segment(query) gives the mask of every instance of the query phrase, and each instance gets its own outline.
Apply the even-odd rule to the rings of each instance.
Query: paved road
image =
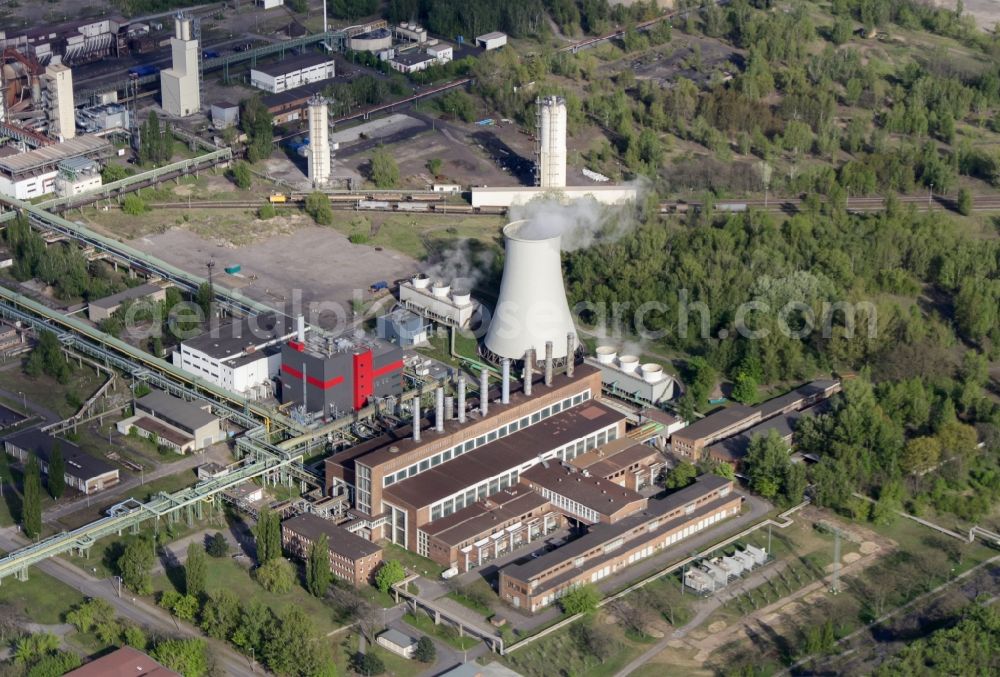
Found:
[[[118,615],[157,632],[169,635],[188,637],[204,637],[195,628],[179,622],[165,611],[138,598],[133,598],[126,591],[120,599],[108,580],[98,579],[59,559],[51,559],[36,565],[41,571],[80,591],[85,596],[104,599],[112,605]],[[251,672],[248,659],[221,642],[206,638],[217,665],[224,674],[242,677]],[[25,546],[25,541],[12,537],[9,530],[2,530],[0,534],[0,548],[9,551]],[[6,585],[17,585],[18,581],[10,580]],[[262,669],[258,666],[257,671],[263,674]]]

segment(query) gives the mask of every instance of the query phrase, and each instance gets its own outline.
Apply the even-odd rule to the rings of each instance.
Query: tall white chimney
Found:
[[[575,334],[571,333],[567,333],[567,352],[566,373],[567,377],[571,378],[574,376],[575,360]]]
[[[412,438],[414,442],[420,442],[421,438],[420,430],[421,416],[421,409],[419,396],[413,399],[412,410],[413,414],[412,429],[413,431]]]
[[[545,188],[564,188],[566,184],[567,148],[566,142],[567,128],[567,111],[565,98],[547,95],[536,100],[538,150],[536,158],[536,185]]]
[[[501,400],[502,404],[509,404],[510,394],[510,358],[503,358],[502,363],[502,396]]]
[[[531,396],[532,390],[534,352],[531,348],[525,352],[524,359],[523,382],[523,391],[526,396]]]
[[[485,368],[481,370],[480,379],[480,411],[482,416],[485,417],[488,413],[489,387],[489,377],[488,372]]]
[[[553,379],[553,341],[547,341],[545,345],[544,384],[545,382],[546,387],[551,387]]]
[[[457,397],[458,419],[459,423],[465,423],[466,419],[466,378],[464,372],[459,374],[458,381],[458,393]]]
[[[570,333],[577,335],[563,285],[559,235],[545,237],[545,223],[530,224],[526,221],[515,221],[505,226],[506,252],[504,270],[496,308],[484,341],[487,351],[498,360],[505,357],[514,360],[522,359],[526,350],[533,349],[536,355],[542,355],[547,341],[554,342],[554,359],[563,359],[566,355],[565,337]]]
[[[439,433],[444,431],[444,388],[439,386],[436,390],[435,424],[436,430]]]
[[[304,316],[300,314],[296,317],[297,331],[297,340],[300,344],[305,342],[305,323]]]

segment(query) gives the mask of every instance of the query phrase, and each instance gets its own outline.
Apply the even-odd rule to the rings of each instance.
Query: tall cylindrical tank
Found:
[[[549,96],[540,98],[536,102],[538,113],[538,129],[539,149],[537,163],[537,184],[543,188],[562,188],[566,186],[566,171],[567,153],[566,146],[567,114],[565,98]]]
[[[521,360],[528,349],[534,350],[536,355],[544,355],[546,342],[552,341],[554,345],[553,357],[558,360],[566,359],[568,333],[576,334],[563,283],[560,253],[560,236],[547,234],[544,224],[515,221],[504,227],[506,259],[497,304],[484,343],[487,350],[496,359],[507,357],[513,360]]]
[[[315,188],[328,184],[331,172],[331,161],[328,124],[328,104],[326,99],[321,96],[315,96],[309,100],[308,111],[308,120],[310,135],[310,142],[308,148],[308,177]]]

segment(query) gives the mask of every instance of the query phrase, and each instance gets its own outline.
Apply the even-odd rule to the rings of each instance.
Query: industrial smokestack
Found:
[[[574,375],[575,361],[575,335],[572,333],[567,333],[567,351],[566,374],[568,378],[572,378]]]
[[[412,412],[413,410],[413,420],[412,425],[413,433],[412,437],[414,442],[420,442],[421,438],[420,432],[421,412],[420,401],[419,396],[413,399]]]
[[[553,341],[547,341],[545,345],[544,384],[545,382],[546,387],[551,387],[553,378]]]
[[[531,348],[525,352],[524,359],[523,382],[523,391],[526,396],[531,396],[532,390],[534,352]]]
[[[437,387],[436,392],[435,423],[436,431],[440,433],[444,431],[444,391],[443,387]]]
[[[444,417],[446,421],[451,420],[454,416],[454,398],[450,395],[445,397],[444,406]]]
[[[488,391],[489,387],[488,374],[487,370],[483,367],[480,377],[480,411],[482,416],[485,417],[488,413],[488,404],[489,396]]]
[[[528,349],[534,349],[536,355],[542,355],[547,341],[554,341],[553,357],[558,360],[565,357],[564,337],[569,333],[577,334],[567,300],[563,280],[561,258],[561,238],[542,222],[522,221],[511,222],[504,229],[505,241],[505,264],[496,308],[484,341],[487,351],[498,360],[505,357],[515,361],[521,360]]]
[[[502,363],[502,398],[501,400],[502,404],[509,404],[510,392],[510,358],[503,358]]]
[[[538,151],[536,159],[536,185],[545,188],[562,188],[566,186],[567,149],[566,143],[567,129],[567,110],[565,98],[549,96],[536,99]]]
[[[298,315],[296,320],[297,326],[297,340],[300,344],[305,342],[305,324],[304,315]]]
[[[458,421],[461,423],[465,423],[466,419],[466,378],[464,372],[459,374],[458,381],[458,399],[457,403],[458,413]]]

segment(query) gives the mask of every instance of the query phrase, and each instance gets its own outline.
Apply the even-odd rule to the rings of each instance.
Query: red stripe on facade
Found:
[[[306,377],[307,383],[316,387],[326,390],[340,384],[344,381],[344,376],[338,376],[326,381],[321,381],[314,377]],[[295,378],[301,380],[303,376],[302,372],[286,364],[282,364],[282,371]]]
[[[377,378],[390,372],[398,370],[403,368],[404,364],[402,360],[398,360],[398,361],[388,364],[376,370],[372,374],[373,378]]]
[[[368,398],[373,392],[373,355],[370,350],[363,353],[353,355],[353,371],[354,377],[353,400],[354,410],[358,411],[364,406]]]

